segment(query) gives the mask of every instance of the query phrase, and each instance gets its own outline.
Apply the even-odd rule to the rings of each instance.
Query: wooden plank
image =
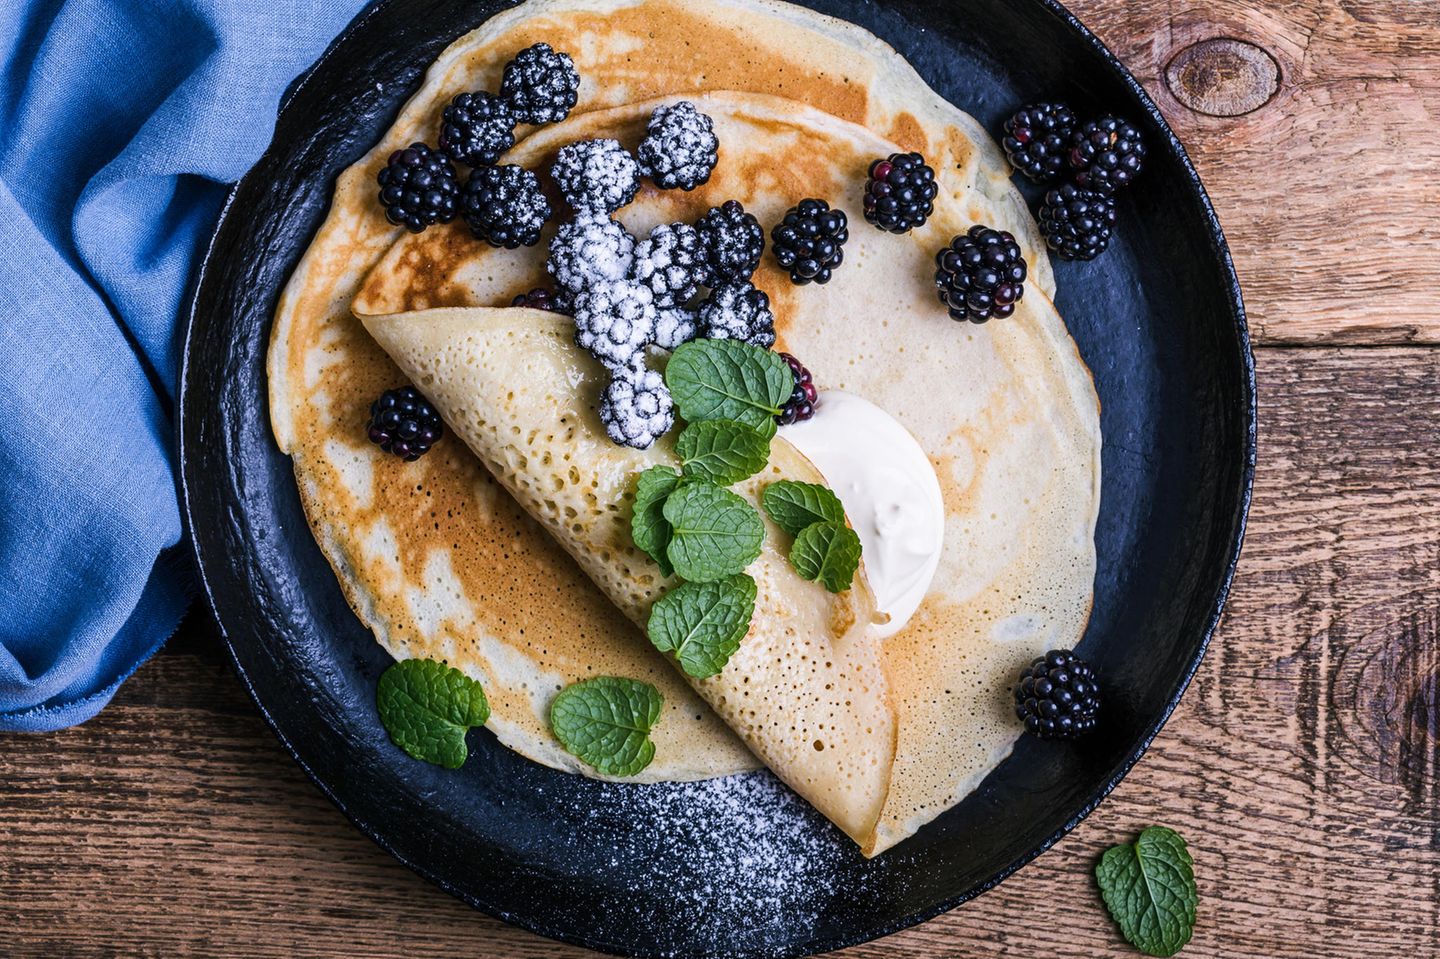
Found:
[[[1179,828],[1191,841],[1202,893],[1198,936],[1185,955],[1287,959],[1358,959],[1388,954],[1434,956],[1440,939],[1440,612],[1440,351],[1383,348],[1364,350],[1270,350],[1260,352],[1263,452],[1247,550],[1224,628],[1174,720],[1122,787],[1074,834],[995,891],[920,928],[843,953],[851,959],[981,956],[1128,957],[1095,895],[1089,871],[1101,850],[1156,821]],[[0,736],[0,953],[10,957],[142,955],[573,957],[584,955],[475,914],[398,865],[348,824],[278,747],[205,630],[191,629],[187,638],[143,669],[102,716],[83,727],[43,737]]]
[[[1440,6],[1430,0],[1310,0],[1284,3],[1243,0],[1071,0],[1067,5],[1115,51],[1155,98],[1195,161],[1220,215],[1238,268],[1257,341],[1350,344],[1354,343],[1440,343],[1440,312],[1434,308],[1440,286],[1440,51]],[[1271,97],[1269,65],[1279,74]],[[1216,45],[1217,37],[1240,43]]]

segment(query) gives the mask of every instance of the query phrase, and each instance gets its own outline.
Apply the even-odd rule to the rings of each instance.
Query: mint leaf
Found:
[[[1157,957],[1172,957],[1190,940],[1195,922],[1198,894],[1193,873],[1191,856],[1182,837],[1166,827],[1153,826],[1143,830],[1135,843],[1114,846],[1105,852],[1095,870],[1105,904],[1127,940],[1145,954]]]
[[[765,466],[769,456],[769,437],[738,421],[720,419],[690,423],[680,434],[676,443],[676,453],[681,459],[685,477],[724,486],[729,486],[755,474]]]
[[[410,659],[397,662],[383,672],[378,682],[376,701],[382,723],[393,742],[414,758],[453,769],[461,767],[467,756],[465,736],[469,728],[484,725],[491,712],[483,689],[479,683],[444,663],[425,659]]]
[[[681,478],[679,473],[669,467],[654,465],[639,474],[631,523],[632,539],[636,546],[652,557],[659,565],[663,575],[668,576],[674,572],[665,551],[673,531],[662,510],[665,499],[678,487]]]
[[[821,522],[805,527],[796,538],[790,553],[791,563],[802,578],[809,580],[819,579],[829,592],[840,593],[851,587],[861,554],[861,544],[857,533],[840,522]]]
[[[792,536],[796,536],[808,526],[818,522],[844,523],[845,515],[841,502],[830,489],[822,485],[785,480],[768,484],[762,495],[762,506],[773,521]]]
[[[656,748],[648,735],[659,718],[664,699],[657,688],[648,683],[622,677],[598,677],[569,685],[554,698],[550,710],[551,728],[563,747],[604,775],[620,777],[635,775],[650,764]]]
[[[740,573],[759,555],[765,529],[759,515],[751,505],[734,493],[708,484],[691,484],[681,486],[665,500],[662,516],[672,525],[672,536],[666,552],[676,572],[683,579],[696,582],[710,582]]]
[[[752,578],[743,573],[710,583],[686,582],[673,589],[654,604],[647,624],[650,641],[662,652],[674,652],[681,666],[688,675],[697,678],[707,678],[720,672],[734,653],[749,630],[757,594],[757,586]]]
[[[784,360],[774,352],[731,339],[700,339],[683,344],[674,351],[667,365],[664,377],[680,415],[689,423],[719,419],[735,420],[751,427],[770,437],[776,433],[775,417],[794,388],[793,374]]]

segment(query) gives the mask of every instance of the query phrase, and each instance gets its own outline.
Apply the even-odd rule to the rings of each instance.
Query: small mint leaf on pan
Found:
[[[689,423],[719,419],[739,421],[769,437],[777,431],[775,419],[794,388],[794,377],[787,363],[774,352],[732,339],[702,339],[683,344],[674,351],[666,367],[665,380],[680,415]]]
[[[435,660],[411,659],[394,663],[382,673],[378,683],[376,701],[382,723],[393,742],[413,758],[452,769],[461,767],[468,755],[464,737],[470,728],[483,725],[489,719],[490,711],[482,686],[458,670]]]
[[[753,507],[738,495],[708,484],[690,484],[681,486],[665,500],[662,516],[673,526],[667,553],[677,575],[686,580],[697,582],[711,582],[742,572],[760,553],[764,532],[763,522]]]
[[[1193,873],[1193,861],[1183,838],[1167,827],[1153,826],[1143,830],[1135,843],[1112,846],[1102,857],[1095,871],[1105,904],[1126,939],[1144,954],[1157,957],[1172,957],[1190,940],[1195,922],[1198,894]]]
[[[621,677],[599,677],[569,685],[552,700],[550,714],[552,731],[565,749],[604,775],[618,777],[633,776],[648,766],[655,754],[655,746],[649,735],[660,716],[663,698],[658,689],[649,683]]]
[[[665,551],[672,535],[671,525],[663,516],[664,500],[680,485],[681,475],[670,467],[653,466],[640,473],[636,482],[636,493],[631,523],[632,539],[635,545],[653,558],[660,567],[663,575],[668,576],[674,572]]]
[[[766,512],[775,523],[792,536],[796,536],[807,527],[818,522],[845,523],[845,514],[841,502],[831,490],[823,485],[786,480],[781,480],[768,485],[762,495],[762,505]]]
[[[680,434],[676,443],[676,453],[681,458],[684,477],[728,487],[758,472],[765,466],[769,456],[769,437],[739,421],[719,419],[691,423]]]
[[[752,578],[743,573],[710,583],[686,582],[673,589],[654,604],[647,624],[650,641],[662,652],[674,652],[683,670],[692,677],[702,679],[719,673],[739,647],[750,626],[757,594],[757,586]]]
[[[801,577],[808,580],[818,580],[832,593],[842,592],[850,588],[860,560],[861,544],[857,533],[840,522],[820,522],[806,527],[796,538],[790,554],[792,564]]]

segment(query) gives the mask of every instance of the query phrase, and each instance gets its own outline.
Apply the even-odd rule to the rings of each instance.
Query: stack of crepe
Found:
[[[269,358],[273,431],[292,460],[310,524],[356,612],[394,656],[441,658],[483,682],[493,707],[489,726],[505,745],[557,769],[594,774],[560,748],[547,727],[548,703],[565,684],[594,675],[628,676],[658,685],[667,703],[642,782],[701,778],[754,769],[757,757],[873,855],[901,840],[963,797],[1008,754],[1021,730],[1008,705],[1011,680],[1032,656],[1077,642],[1090,613],[1100,444],[1097,401],[1089,375],[1053,304],[1050,265],[1002,155],[977,123],[931,91],[898,54],[862,29],[783,3],[731,0],[694,5],[672,0],[534,0],[494,18],[444,51],[383,142],[339,178],[331,212],[279,303]],[[668,439],[643,453],[610,444],[594,413],[604,371],[571,343],[571,321],[549,313],[496,308],[545,281],[545,241],[531,250],[492,250],[458,222],[410,236],[387,224],[375,198],[375,176],[392,150],[433,135],[441,107],[461,90],[497,88],[501,67],[517,51],[540,40],[572,54],[582,78],[579,105],[566,122],[521,130],[504,161],[543,171],[563,144],[610,136],[634,149],[655,106],[686,98],[713,119],[721,150],[711,181],[690,193],[645,187],[616,217],[637,235],[736,198],[767,227],[802,197],[820,197],[847,211],[852,223],[845,261],[827,286],[795,287],[767,255],[754,281],[772,297],[780,348],[803,358],[821,388],[858,393],[895,417],[929,453],[946,507],[943,554],[926,599],[901,631],[880,639],[866,581],[837,597],[792,573],[774,527],[750,572],[761,588],[752,630],[722,673],[692,685],[648,643],[641,629],[651,603],[672,584],[628,538],[634,472],[675,458]],[[1030,263],[1026,294],[1013,317],[983,326],[951,323],[933,293],[933,251],[976,222],[1012,231]],[[858,203],[871,159],[915,149],[938,171],[936,213],[922,229],[897,237],[864,225]],[[364,426],[371,398],[410,380],[438,406],[455,436],[407,465],[367,444]],[[743,493],[777,477],[825,481],[779,434],[768,469]]]

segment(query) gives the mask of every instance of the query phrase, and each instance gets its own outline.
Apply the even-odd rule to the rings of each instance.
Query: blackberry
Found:
[[[793,355],[783,352],[779,354],[789,366],[794,380],[794,387],[790,396],[781,408],[781,412],[775,418],[778,425],[786,425],[810,419],[814,414],[818,399],[818,395],[810,373]]]
[[[437,411],[412,385],[385,391],[371,404],[368,428],[368,438],[383,450],[407,461],[414,461],[427,452],[443,436],[443,423]]]
[[[707,182],[717,162],[718,140],[713,131],[713,123],[710,117],[698,111],[692,103],[684,101],[672,105],[657,107],[648,122],[646,135],[638,146],[637,154],[641,167],[661,189],[680,189],[689,191]]]
[[[786,213],[781,223],[771,230],[772,251],[778,264],[789,272],[793,283],[803,285],[813,282],[824,284],[830,280],[833,271],[843,260],[843,245],[848,239],[847,219],[843,211],[831,208],[823,199],[805,199]]]
[[[936,255],[936,279],[940,302],[946,304],[952,319],[983,323],[992,317],[1005,318],[1013,313],[1015,303],[1022,298],[1027,268],[1019,247],[1010,233],[976,224],[965,234],[957,236]]]
[[[576,296],[574,317],[576,326],[575,343],[613,371],[642,358],[645,345],[654,340],[658,316],[652,294],[645,286],[630,280],[600,282]]]
[[[1070,650],[1055,650],[1035,659],[1022,673],[1014,692],[1017,717],[1025,723],[1027,731],[1043,739],[1073,738],[1091,731],[1096,725],[1100,702],[1098,687],[1092,667]]]
[[[483,91],[459,93],[443,110],[439,142],[439,147],[454,159],[473,167],[494,164],[514,143],[513,129],[516,121],[507,104],[495,95]]]
[[[563,290],[575,295],[594,283],[619,280],[628,274],[634,259],[635,241],[622,225],[600,212],[582,212],[572,221],[561,226],[550,243],[547,269]]]
[[[1038,212],[1039,228],[1049,247],[1065,260],[1092,260],[1108,247],[1116,217],[1116,207],[1113,194],[1083,189],[1070,183],[1048,192]]]
[[[552,50],[549,44],[542,42],[522,50],[504,67],[500,94],[517,120],[534,124],[557,122],[565,119],[578,100],[579,75],[569,54]]]
[[[765,245],[764,232],[756,218],[745,211],[741,203],[731,199],[718,207],[711,208],[696,224],[696,229],[713,283],[748,281],[758,267]]]
[[[601,397],[598,413],[609,437],[617,444],[643,450],[649,447],[672,427],[674,420],[672,399],[660,374],[637,362],[614,371],[610,382]]]
[[[1012,166],[1033,181],[1044,182],[1056,179],[1064,171],[1070,147],[1070,140],[1076,126],[1075,115],[1068,106],[1060,103],[1042,102],[1023,107],[1005,121],[1002,146]]]
[[[741,282],[716,286],[699,308],[698,314],[701,336],[712,339],[734,339],[767,349],[775,343],[774,317],[767,294],[747,282]]]
[[[549,289],[539,287],[515,296],[511,302],[511,306],[542,310],[565,315],[570,315],[571,304],[567,302],[569,298]]]
[[[1069,162],[1075,172],[1075,182],[1082,187],[1107,192],[1126,186],[1141,170],[1147,152],[1140,132],[1127,121],[1115,116],[1106,116],[1082,126],[1072,134]]]
[[[544,224],[551,218],[551,207],[541,190],[538,177],[531,171],[515,165],[473,167],[464,190],[462,201],[462,216],[476,237],[483,239],[493,246],[514,249],[520,246],[533,246],[539,241]]]
[[[378,175],[379,197],[389,223],[403,226],[412,233],[419,233],[430,224],[451,222],[458,212],[460,189],[455,170],[447,155],[417,141],[406,148],[394,152]]]
[[[878,159],[870,165],[863,205],[864,218],[879,229],[898,234],[903,234],[924,224],[933,211],[938,190],[933,169],[926,164],[920,153],[893,153],[886,159]]]
[[[699,327],[697,312],[681,307],[669,307],[657,309],[655,333],[653,339],[654,344],[662,349],[673,350],[682,344],[696,338]]]
[[[631,277],[646,286],[652,293],[657,306],[670,307],[683,305],[694,297],[698,285],[708,282],[698,235],[694,227],[681,223],[656,226],[648,238],[636,244]]]
[[[582,210],[614,212],[632,201],[639,187],[639,165],[616,139],[592,139],[569,144],[559,150],[551,173],[568,204],[578,211]]]

